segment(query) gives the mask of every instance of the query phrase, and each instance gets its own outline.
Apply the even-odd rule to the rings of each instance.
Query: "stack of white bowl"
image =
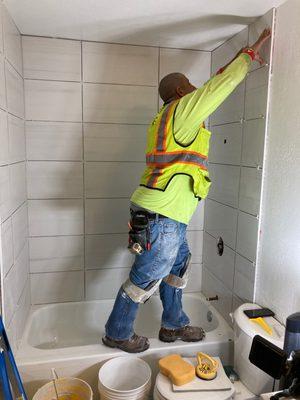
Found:
[[[108,361],[100,368],[98,386],[101,400],[147,400],[150,398],[151,382],[151,369],[147,363],[139,358],[129,357],[117,357]]]

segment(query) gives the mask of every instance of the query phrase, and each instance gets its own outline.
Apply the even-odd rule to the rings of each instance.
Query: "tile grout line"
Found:
[[[161,49],[162,48],[158,47],[158,72],[157,89],[157,111],[159,111],[159,101],[160,99],[159,92],[158,88],[159,90],[160,74],[160,67],[161,53]]]
[[[226,126],[228,125],[239,124],[242,122],[238,121],[233,121],[229,122],[226,122],[218,124],[213,124],[212,123],[211,128],[218,127]],[[264,115],[263,117],[260,117],[245,119],[244,122],[258,121],[257,120],[265,119]]]
[[[85,234],[86,236],[85,227],[86,206],[85,185],[85,157],[84,134],[84,116],[83,118],[84,109],[83,100],[84,102],[83,89],[83,43],[84,42],[80,41],[80,46],[81,74],[81,108],[82,106],[81,115],[82,137],[82,169],[83,173],[82,175],[83,183],[82,181],[83,187],[82,186],[83,194],[83,200],[82,198],[83,204],[83,299],[85,302],[86,298],[86,272],[85,263],[86,257]]]
[[[30,119],[26,119],[26,123],[32,123],[30,124],[39,123],[56,124],[60,123],[65,124],[82,124],[86,125],[90,124],[97,125],[124,125],[143,126],[147,126],[150,124],[144,123],[136,123],[116,122],[108,122],[88,121],[82,121],[76,120],[78,121],[74,121],[52,120],[46,120]],[[18,118],[22,119],[19,117],[18,117]],[[13,115],[15,114],[10,114]]]
[[[153,48],[157,48],[159,46],[151,45],[147,45],[133,44],[114,42],[101,41],[93,40],[86,40],[56,36],[35,35],[25,34],[21,34],[22,37],[35,38],[40,38],[58,40],[74,41],[79,42],[86,43],[84,42],[91,43],[102,44],[113,45],[139,47]],[[162,46],[161,48],[165,49],[178,50],[188,50],[190,51],[210,53],[213,50],[194,49],[188,48],[172,47]]]
[[[127,87],[128,86],[135,87],[139,87],[156,88],[156,86],[154,85],[147,85],[131,83],[127,83],[109,82],[103,82],[97,81],[99,82],[89,81],[83,81],[82,77],[81,80],[70,80],[43,78],[25,78],[22,80],[26,81],[41,82],[47,82],[52,83],[50,82],[63,83],[74,83],[79,84],[100,85],[121,86]]]

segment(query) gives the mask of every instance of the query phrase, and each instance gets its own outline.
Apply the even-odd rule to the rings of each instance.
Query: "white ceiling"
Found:
[[[269,10],[285,2],[287,0],[3,0],[22,34],[91,40],[108,42],[150,45],[166,47],[191,48],[207,50],[211,50],[215,48],[255,19]]]

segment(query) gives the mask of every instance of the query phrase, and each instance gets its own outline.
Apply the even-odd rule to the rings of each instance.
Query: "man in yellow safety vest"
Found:
[[[257,41],[253,46],[242,49],[232,61],[200,88],[196,89],[182,73],[173,73],[166,76],[160,81],[159,92],[164,104],[149,127],[146,154],[146,168],[142,176],[140,185],[133,194],[131,200],[131,216],[129,238],[129,246],[136,255],[128,280],[120,288],[112,311],[106,325],[106,334],[102,341],[107,346],[133,353],[142,352],[149,348],[149,339],[134,333],[133,327],[139,304],[145,302],[159,287],[163,310],[159,339],[165,342],[173,342],[178,339],[189,342],[201,341],[205,336],[203,328],[191,326],[189,319],[182,309],[182,290],[187,284],[189,268],[190,253],[186,238],[186,229],[199,201],[207,196],[211,184],[207,167],[210,133],[204,126],[204,122],[244,79],[253,61],[263,62],[259,53],[262,46],[270,37],[270,29],[265,29]]]

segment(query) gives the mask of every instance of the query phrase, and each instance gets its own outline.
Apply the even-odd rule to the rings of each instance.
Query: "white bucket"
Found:
[[[99,375],[99,380],[98,387],[101,400],[123,400],[127,399],[134,400],[148,400],[151,387],[151,370],[148,364],[144,361],[138,358],[128,357],[117,357],[108,361],[100,368]]]
[[[34,396],[32,400],[93,400],[93,393],[91,388],[88,383],[80,379],[76,378],[59,378],[48,383],[40,388]]]

